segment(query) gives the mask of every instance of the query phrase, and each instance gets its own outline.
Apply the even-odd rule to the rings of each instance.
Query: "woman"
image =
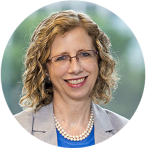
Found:
[[[20,105],[24,108],[24,111],[16,115],[15,116],[19,123],[29,132],[36,137],[48,143],[64,147],[83,147],[93,145],[103,141],[114,135],[116,133],[129,121],[123,117],[112,112],[101,108],[98,104],[106,104],[111,100],[112,96],[111,89],[116,89],[118,80],[119,80],[115,67],[116,63],[110,53],[109,49],[111,44],[107,36],[87,15],[71,11],[62,11],[53,14],[41,22],[35,30],[31,39],[30,45],[27,51],[25,65],[26,70],[23,76],[24,84],[23,91],[23,95],[20,101]]]

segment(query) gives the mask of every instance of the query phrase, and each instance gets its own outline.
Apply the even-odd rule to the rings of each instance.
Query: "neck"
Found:
[[[91,100],[90,98],[81,100],[76,100],[68,99],[62,100],[64,99],[54,97],[53,104],[54,109],[54,113],[61,125],[62,126],[66,128],[66,126],[70,127],[74,127],[73,128],[79,125],[81,125],[85,127],[86,124],[87,126],[90,116],[90,110]]]

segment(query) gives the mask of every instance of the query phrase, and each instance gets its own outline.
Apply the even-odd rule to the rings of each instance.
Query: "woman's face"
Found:
[[[68,64],[62,64],[57,66],[55,63],[47,63],[47,66],[49,74],[50,79],[53,85],[54,98],[55,97],[61,97],[61,96],[73,99],[84,99],[89,98],[89,96],[92,90],[97,78],[98,74],[98,67],[97,56],[90,62],[82,63],[75,58],[71,58],[71,62],[69,61],[68,60]],[[63,35],[57,35],[54,40],[51,47],[51,53],[49,58],[51,58],[60,55],[69,55],[72,57],[77,56],[75,55],[81,51],[92,50],[96,51],[95,50],[95,49],[92,42],[92,39],[83,28],[76,28],[68,32]],[[59,60],[58,62],[62,59],[57,59]]]

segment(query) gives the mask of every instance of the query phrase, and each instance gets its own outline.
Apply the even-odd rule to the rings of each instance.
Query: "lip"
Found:
[[[88,77],[87,75],[86,77],[82,77],[78,78],[68,79],[64,80],[68,86],[72,87],[73,88],[79,88],[83,86],[85,84]],[[84,78],[86,79],[82,82],[78,84],[71,84],[66,81],[71,80],[76,80],[81,79]]]

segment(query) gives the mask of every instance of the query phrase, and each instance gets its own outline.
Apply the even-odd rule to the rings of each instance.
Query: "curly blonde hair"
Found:
[[[32,36],[29,47],[26,54],[24,63],[25,67],[25,71],[22,77],[24,85],[23,87],[21,101],[20,99],[20,104],[24,109],[28,108],[36,110],[43,106],[51,103],[53,96],[53,89],[52,84],[49,80],[49,78],[44,74],[47,69],[46,64],[48,58],[50,54],[50,48],[53,41],[56,35],[65,33],[77,27],[81,27],[86,30],[89,36],[92,37],[94,46],[99,53],[98,63],[99,71],[98,77],[95,84],[91,94],[92,101],[97,104],[106,104],[111,100],[112,96],[112,89],[117,89],[117,83],[119,79],[116,70],[116,63],[110,52],[111,43],[107,36],[90,17],[82,13],[77,12],[71,10],[63,11],[57,12],[52,14],[41,22],[35,30]]]

